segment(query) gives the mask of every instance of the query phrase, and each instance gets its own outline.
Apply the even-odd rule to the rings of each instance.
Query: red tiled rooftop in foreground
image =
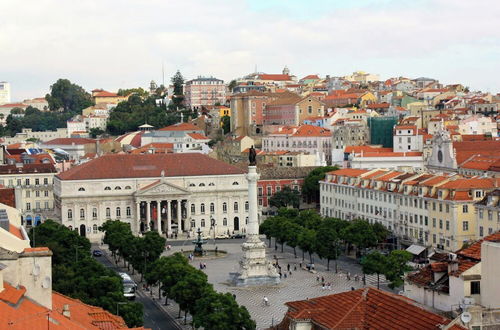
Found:
[[[246,173],[243,170],[223,162],[198,153],[178,153],[174,154],[107,154],[70,169],[64,172],[60,173],[57,177],[62,180],[112,179],[120,178],[135,178],[160,177],[162,172],[167,177],[240,174]]]
[[[11,224],[9,224],[9,232],[19,239],[24,240],[24,237],[23,237],[20,229]]]
[[[289,319],[310,321],[314,328],[337,329],[425,329],[440,329],[440,325],[447,325],[451,320],[426,310],[421,307],[415,302],[407,298],[372,288],[366,288],[305,300],[285,303],[289,308],[282,323],[276,327],[280,329],[288,329]]]
[[[488,236],[483,239],[476,242],[464,249],[457,251],[457,255],[468,258],[476,260],[481,260],[481,244],[485,241],[494,241],[499,242],[500,240],[500,231]]]
[[[12,286],[6,282],[3,283],[4,288],[5,289],[0,292],[0,301],[4,301],[6,302],[14,305],[18,303],[21,298],[23,297],[26,290],[23,286],[16,288]]]

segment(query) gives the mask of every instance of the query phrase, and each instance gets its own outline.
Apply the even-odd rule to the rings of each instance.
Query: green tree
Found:
[[[23,125],[21,120],[12,116],[13,115],[8,115],[6,120],[6,124],[7,132],[10,136],[15,136],[17,132],[18,133],[22,131]]]
[[[319,203],[319,181],[324,179],[327,172],[333,171],[339,168],[336,166],[326,166],[324,167],[319,167],[311,171],[308,175],[304,180],[304,183],[302,187],[302,195],[307,197],[308,202],[314,202]]]
[[[390,233],[388,229],[380,223],[379,222],[375,222],[372,226],[373,231],[376,237],[377,243],[381,243],[385,241]]]
[[[105,133],[105,131],[99,128],[92,128],[89,130],[89,134],[91,138],[95,138]]]
[[[233,90],[237,85],[237,81],[235,80],[231,80],[231,81],[228,85],[228,89],[230,93],[231,91],[231,94]]]
[[[184,96],[183,93],[184,78],[182,75],[179,70],[178,70],[175,75],[171,78],[171,82],[173,85],[173,92],[172,101],[174,109],[183,107]]]
[[[407,264],[412,258],[411,253],[403,250],[392,250],[387,259],[387,268],[384,274],[385,274],[386,278],[390,281],[389,286],[392,289],[399,287],[404,284],[404,274],[413,269]]]
[[[344,226],[343,221],[339,219],[329,218],[325,218],[318,228],[316,237],[317,239],[317,252],[320,257],[327,259],[327,270],[329,270],[330,260],[337,260],[340,254],[340,233]],[[336,273],[338,269],[336,261],[335,266]]]
[[[182,278],[178,279],[177,283],[170,289],[172,298],[178,303],[180,308],[179,313],[179,318],[180,316],[181,310],[185,311],[185,321],[186,319],[187,311],[194,315],[196,301],[203,297],[207,293],[212,290],[211,285],[207,283],[207,278],[206,274],[199,270],[197,270],[190,266],[192,270],[186,274]]]
[[[259,229],[260,234],[264,234],[269,241],[269,247],[271,247],[272,233],[272,229],[273,225],[274,217],[272,217],[267,219],[260,224]]]
[[[91,245],[88,239],[79,235],[76,231],[71,230],[51,220],[47,220],[42,224],[31,229],[29,235],[34,247],[47,246],[52,252],[52,267],[53,289],[58,292],[83,301],[88,304],[102,307],[112,313],[116,313],[116,303],[125,303],[120,310],[120,316],[122,316],[129,327],[142,326],[142,304],[129,302],[123,295],[123,286],[121,278],[112,270],[103,266],[91,257],[90,249]]]
[[[367,255],[362,258],[361,262],[363,274],[377,274],[377,289],[379,289],[380,279],[380,274],[384,274],[387,272],[388,264],[388,258],[379,252],[377,251],[373,251]]]
[[[139,88],[120,89],[118,90],[117,94],[121,96],[127,96],[131,94],[135,94],[144,99],[145,98],[149,97],[149,92],[145,90],[141,87],[137,87]]]
[[[85,91],[82,87],[72,83],[66,79],[60,79],[50,87],[50,94],[47,94],[45,98],[48,101],[50,110],[55,111],[61,109],[65,112],[78,113],[83,109],[93,105],[93,102],[90,94]]]
[[[300,225],[306,228],[317,230],[321,223],[322,223],[323,219],[315,210],[305,210],[300,212],[294,221]]]
[[[269,203],[270,205],[278,208],[291,206],[295,208],[299,208],[300,200],[300,195],[297,190],[293,190],[289,187],[285,186],[281,191],[277,192],[270,198]]]
[[[288,222],[288,228],[286,229],[285,236],[286,234],[285,240],[287,245],[293,248],[294,252],[294,257],[297,258],[296,249],[299,243],[299,237],[301,232],[303,228],[299,225],[293,222]]]
[[[197,300],[195,306],[195,310],[193,318],[193,324],[195,328],[202,327],[207,330],[252,330],[256,328],[256,323],[252,320],[248,311],[245,307],[238,305],[231,294],[227,293],[219,293],[212,291],[211,292]]]
[[[373,230],[372,226],[365,220],[358,219],[350,222],[342,231],[341,235],[347,243],[356,245],[357,255],[364,249],[370,247],[376,246],[377,242],[377,239]]]
[[[231,128],[231,117],[226,115],[221,118],[221,126],[223,130],[223,134],[225,135],[229,133]]]
[[[23,108],[16,107],[12,109],[11,109],[10,113],[13,114],[24,114],[25,110],[21,109]]]
[[[300,234],[298,240],[298,245],[301,249],[303,253],[302,254],[302,258],[304,261],[304,252],[307,252],[309,254],[310,262],[313,263],[313,260],[312,255],[315,251],[316,245],[316,231],[311,229],[304,228],[302,232]]]

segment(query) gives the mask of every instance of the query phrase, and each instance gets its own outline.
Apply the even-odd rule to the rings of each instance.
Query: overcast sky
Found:
[[[167,81],[178,68],[187,79],[202,75],[211,75],[228,81],[257,70],[268,73],[279,73],[286,64],[298,78],[308,74],[343,75],[359,70],[380,74],[382,79],[394,76],[418,77],[425,76],[436,78],[445,83],[460,83],[482,91],[500,92],[500,1],[496,0],[276,0],[85,0],[81,1],[65,0],[0,0],[0,79],[11,83],[13,101],[44,95],[58,78],[67,78],[87,89],[100,88],[115,91],[119,88],[147,86],[152,79],[161,84],[163,62]]]

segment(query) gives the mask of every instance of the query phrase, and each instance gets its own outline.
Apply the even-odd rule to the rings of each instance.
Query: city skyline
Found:
[[[4,23],[0,29],[1,60],[4,64],[0,79],[11,82],[12,101],[43,96],[58,78],[67,78],[89,90],[95,88],[115,89],[141,86],[146,87],[151,79],[161,84],[163,62],[166,83],[178,68],[187,79],[207,74],[228,81],[257,70],[269,73],[279,73],[286,64],[299,79],[307,74],[346,75],[358,69],[380,75],[381,79],[397,76],[415,77],[428,76],[446,83],[462,83],[472,89],[495,93],[500,90],[500,83],[494,79],[500,73],[498,37],[495,33],[500,26],[497,19],[500,9],[498,2],[488,0],[471,3],[463,1],[357,1],[319,1],[309,2],[285,1],[212,1],[208,3],[197,1],[176,3],[126,1],[68,3],[46,0],[37,2],[29,1],[21,8],[8,3],[0,4]]]

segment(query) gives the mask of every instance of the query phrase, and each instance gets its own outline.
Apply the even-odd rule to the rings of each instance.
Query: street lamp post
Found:
[[[214,238],[214,246],[216,243],[216,221],[211,215],[211,226],[213,230]]]

